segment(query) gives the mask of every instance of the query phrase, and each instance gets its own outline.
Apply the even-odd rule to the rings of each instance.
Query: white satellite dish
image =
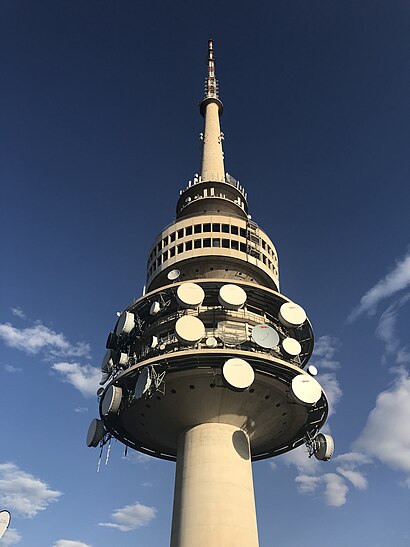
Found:
[[[306,313],[302,307],[292,302],[288,302],[283,304],[280,308],[278,316],[280,322],[285,326],[293,328],[300,327],[306,320]]]
[[[307,368],[307,372],[312,376],[316,376],[318,374],[318,370],[316,366],[314,365],[309,365]]]
[[[205,343],[208,348],[213,348],[217,347],[218,343],[215,337],[212,336],[207,338]]]
[[[314,455],[318,460],[327,461],[331,459],[334,453],[334,441],[332,436],[330,435],[320,433],[314,438],[313,442],[315,446],[315,450]]]
[[[301,402],[307,404],[313,404],[317,402],[321,398],[322,394],[322,389],[319,383],[312,377],[306,374],[299,374],[292,379],[291,386],[293,394],[298,402]]]
[[[8,528],[10,523],[11,517],[9,511],[5,510],[1,510],[3,511],[0,511],[0,538],[2,537]]]
[[[112,371],[114,367],[114,361],[113,356],[115,352],[110,349],[105,352],[102,362],[101,367],[101,371],[108,373]]]
[[[177,300],[181,307],[194,309],[201,305],[205,297],[205,293],[201,286],[194,283],[188,282],[180,285],[177,290]]]
[[[115,414],[118,410],[121,402],[122,396],[122,389],[117,386],[111,385],[107,390],[104,395],[101,406],[101,411],[104,417],[110,414]]]
[[[221,287],[219,291],[219,303],[224,307],[229,310],[239,310],[245,304],[247,297],[246,292],[240,287],[236,285],[232,284],[226,284]]]
[[[181,273],[179,269],[172,269],[167,275],[168,280],[173,281],[177,280],[180,277]]]
[[[238,358],[231,358],[224,363],[222,371],[223,377],[230,387],[234,388],[236,390],[245,390],[253,383],[255,375],[252,366],[245,360]]]
[[[289,337],[282,339],[282,345],[281,343],[283,354],[289,358],[293,358],[300,354],[302,349],[300,344],[296,339]]]
[[[198,342],[205,334],[205,327],[203,322],[198,318],[193,316],[185,315],[178,319],[175,325],[175,332],[177,337],[182,344],[189,345]]]
[[[279,344],[279,335],[276,330],[272,327],[266,324],[262,324],[253,327],[251,336],[253,341],[260,346],[267,349],[271,349],[275,347]]]
[[[156,301],[152,303],[150,309],[150,315],[152,315],[153,316],[158,314],[161,310],[161,306],[159,302]]]
[[[103,421],[99,419],[93,419],[90,424],[87,435],[86,441],[87,447],[97,447],[100,442],[104,436],[104,431],[105,433]]]
[[[137,380],[134,392],[135,398],[138,399],[142,398],[149,390],[152,384],[152,380],[149,368],[145,367],[141,371]]]
[[[118,321],[116,329],[116,334],[127,334],[131,332],[135,325],[135,318],[133,313],[126,311],[124,311],[121,315]]]

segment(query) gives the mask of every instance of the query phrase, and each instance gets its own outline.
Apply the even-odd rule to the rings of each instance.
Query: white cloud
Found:
[[[90,353],[90,349],[89,345],[83,342],[75,344],[70,343],[62,333],[57,333],[41,323],[38,323],[30,327],[20,329],[8,323],[2,323],[0,326],[0,338],[9,346],[29,354],[36,354],[41,351],[46,352],[52,357],[88,357]]]
[[[122,456],[124,457],[122,458],[130,463],[139,464],[145,464],[151,462],[152,458],[148,455],[129,448],[126,456]]]
[[[275,458],[276,461],[284,463],[287,465],[295,465],[298,470],[300,474],[314,474],[318,469],[320,465],[318,460],[313,457],[309,458],[307,449],[305,445],[302,445],[298,447]]]
[[[6,364],[4,367],[5,371],[12,374],[21,372],[22,370],[21,368],[13,366],[14,365]]]
[[[350,315],[348,319],[349,321],[353,321],[363,313],[374,314],[377,306],[384,299],[391,296],[404,289],[410,285],[410,251],[401,261],[396,264],[395,268],[369,290],[364,295],[361,299],[359,304]]]
[[[57,491],[50,489],[46,483],[18,468],[18,466],[12,463],[4,463],[0,465],[0,506],[6,507],[11,513],[24,518],[32,518],[40,511],[44,510],[52,502],[57,501],[61,493]]]
[[[369,456],[376,458],[388,466],[406,473],[410,480],[410,376],[404,373],[395,380],[391,388],[378,395],[374,409],[370,413],[366,425],[353,445],[354,448],[363,452]]]
[[[155,517],[157,512],[156,508],[143,505],[137,502],[136,504],[125,506],[124,508],[116,510],[112,515],[112,519],[114,522],[99,523],[100,526],[115,528],[124,532],[130,531],[149,524]]]
[[[59,362],[52,365],[52,369],[60,374],[63,381],[69,383],[79,391],[80,391],[84,397],[95,396],[101,375],[101,369],[88,365],[82,365],[78,363]]]
[[[357,470],[347,469],[341,467],[337,467],[337,472],[346,478],[357,488],[363,490],[367,488],[368,484],[367,479],[363,473]]]
[[[316,489],[321,480],[321,476],[315,476],[311,475],[299,474],[295,479],[297,486],[298,491],[303,494],[308,493],[313,493]]]
[[[338,475],[334,473],[328,473],[323,475],[323,479],[326,485],[325,490],[325,497],[327,504],[331,506],[338,507],[345,504],[347,499],[347,494],[349,489],[344,480]]]
[[[14,528],[9,528],[0,540],[0,547],[8,547],[15,544],[19,543],[22,538],[18,531]]]
[[[341,398],[343,393],[337,378],[335,374],[331,372],[329,372],[318,375],[318,380],[322,386],[327,397],[329,405],[329,417],[334,413],[337,404]]]
[[[339,340],[335,337],[328,335],[320,336],[315,343],[312,359],[319,372],[317,379],[323,387],[329,402],[329,416],[335,412],[336,406],[343,394],[335,372],[340,367],[340,363],[335,357],[340,345]]]
[[[400,347],[401,343],[396,331],[399,311],[410,299],[410,292],[402,297],[396,300],[384,311],[379,320],[375,335],[384,343],[385,349],[385,353],[383,357],[383,361],[386,361],[388,357],[393,356],[397,365],[402,366],[410,363],[410,354],[405,346]]]
[[[91,547],[91,545],[75,540],[69,540],[61,539],[54,543],[52,547]]]
[[[18,307],[13,307],[12,306],[11,311],[13,315],[22,319],[26,319],[26,315],[22,309]]]
[[[77,407],[73,410],[77,413],[84,413],[88,412],[88,407]]]

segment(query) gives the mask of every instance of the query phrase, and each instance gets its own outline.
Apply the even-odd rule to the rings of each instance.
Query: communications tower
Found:
[[[176,461],[176,470],[171,547],[257,547],[258,541],[251,462],[278,455],[306,443],[310,455],[326,461],[334,454],[332,437],[318,433],[328,415],[328,401],[315,377],[316,368],[308,363],[314,346],[312,327],[302,307],[280,293],[277,251],[271,239],[249,216],[246,189],[225,171],[220,120],[223,110],[216,81],[213,42],[209,40],[208,71],[200,112],[204,119],[201,169],[180,193],[176,209],[176,220],[161,231],[153,243],[148,258],[146,292],[121,314],[107,341],[107,351],[102,364],[101,387],[98,392],[100,418],[91,422],[87,437],[88,446],[102,445],[112,436],[131,448],[154,457]]]

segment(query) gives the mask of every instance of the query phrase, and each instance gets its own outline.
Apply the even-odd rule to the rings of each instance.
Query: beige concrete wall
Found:
[[[171,543],[171,547],[259,547],[258,538],[251,463],[248,437],[243,431],[231,425],[216,423],[206,423],[195,427],[180,436],[178,444],[178,450]]]
[[[219,105],[215,102],[211,102],[206,106],[205,117],[204,136],[201,175],[203,181],[225,181],[224,163],[222,149],[220,124],[219,117]]]

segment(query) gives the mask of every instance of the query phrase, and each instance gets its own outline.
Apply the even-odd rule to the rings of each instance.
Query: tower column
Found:
[[[225,177],[224,164],[221,137],[220,123],[219,118],[219,102],[209,102],[206,107],[205,114],[205,118],[203,148],[201,172],[202,181],[206,181],[225,182]]]
[[[217,423],[206,423],[196,426],[180,435],[178,443],[177,461],[171,542],[171,547],[259,547],[249,442],[248,436],[241,430],[232,425]]]

